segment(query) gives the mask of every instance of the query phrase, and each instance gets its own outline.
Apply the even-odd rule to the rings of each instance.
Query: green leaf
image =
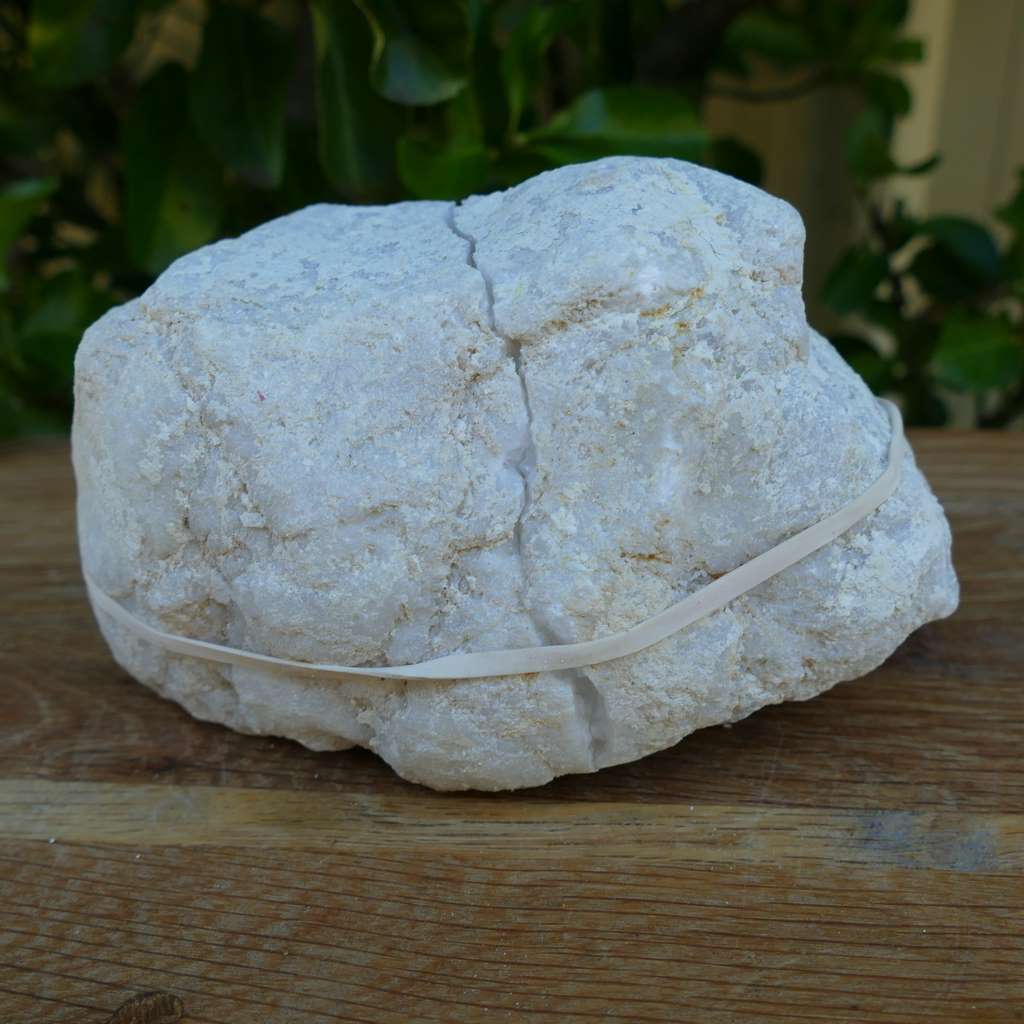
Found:
[[[915,176],[927,173],[935,169],[941,161],[941,154],[934,154],[913,164],[895,166],[895,172],[904,175]]]
[[[497,188],[509,188],[545,171],[551,169],[552,162],[539,153],[526,149],[510,148],[497,154],[491,167],[490,184]]]
[[[20,356],[18,352],[16,335],[12,311],[4,306],[0,306],[0,385],[9,380],[13,373],[16,373],[20,364]]]
[[[720,171],[755,185],[760,185],[763,179],[764,169],[760,156],[750,147],[733,137],[712,140],[707,158],[711,166]]]
[[[915,175],[926,173],[934,168],[939,162],[939,155],[934,155],[914,164],[902,165],[895,162],[891,155],[889,141],[892,117],[878,107],[868,107],[854,120],[847,137],[847,160],[859,184],[866,186],[877,180],[894,174]]]
[[[911,110],[912,100],[910,91],[902,79],[887,73],[871,71],[864,74],[860,79],[867,100],[891,118],[905,115]]]
[[[883,116],[876,108],[865,109],[854,121],[847,136],[847,156],[850,167],[856,179],[862,184],[868,184],[877,179],[887,176],[895,171],[896,165],[890,154],[888,136]]]
[[[914,38],[904,37],[892,40],[885,49],[884,56],[888,61],[900,63],[915,63],[920,62],[924,59],[925,48],[922,40]]]
[[[815,55],[814,42],[801,22],[781,15],[764,11],[754,11],[737,17],[730,25],[726,33],[725,42],[731,51],[749,51],[785,68],[789,68],[814,59]]]
[[[893,336],[897,338],[905,331],[909,322],[904,319],[896,305],[891,300],[878,298],[870,301],[858,310],[858,316],[863,317],[866,321],[875,324]]]
[[[847,314],[863,310],[870,305],[878,287],[888,272],[888,262],[885,255],[864,245],[859,245],[848,248],[826,278],[821,297],[836,313]]]
[[[368,70],[372,41],[366,22],[352,3],[329,0],[315,0],[312,7],[317,66],[317,107],[320,160],[328,180],[349,199],[390,198],[396,186],[395,143],[402,124],[398,110],[379,96],[370,85]]]
[[[1000,251],[990,233],[978,223],[960,217],[936,217],[919,224],[919,232],[934,239],[941,244],[980,282],[993,282],[998,279],[1001,269]]]
[[[708,143],[707,135],[692,104],[683,96],[650,87],[636,85],[591,90],[579,96],[572,105],[556,114],[545,126],[530,137],[529,147],[556,164],[578,162],[615,154],[629,154],[672,157],[697,161],[704,156]]]
[[[959,314],[948,319],[941,332],[935,356],[936,369],[943,381],[952,388],[975,391],[1007,387],[1017,383],[1024,373],[1024,341],[1008,320],[1002,317]]]
[[[35,401],[46,405],[70,408],[74,355],[84,330],[112,305],[113,299],[108,292],[94,288],[79,268],[72,268],[53,277],[33,283],[26,300],[27,311],[16,328],[16,352],[11,354],[9,361],[20,391]]]
[[[107,70],[129,43],[132,35],[137,5],[129,0],[34,0],[28,36],[33,75],[38,82],[46,86],[63,87],[75,85],[93,78]]]
[[[891,31],[896,30],[905,23],[910,11],[910,0],[870,0],[860,5],[867,11],[867,17],[877,24],[887,27]]]
[[[1024,241],[1019,236],[1005,251],[1003,258],[1004,273],[1010,292],[1019,300],[1024,301]]]
[[[995,216],[1013,232],[1013,238],[1003,254],[1004,276],[1009,284],[1011,292],[1019,299],[1024,300],[1024,167],[1018,170],[1018,180],[1017,189],[1006,204],[996,209]]]
[[[945,303],[954,303],[966,299],[977,290],[977,284],[972,275],[947,247],[937,244],[932,244],[916,253],[907,271],[917,280],[920,287],[928,294],[939,299]]]
[[[643,45],[637,37],[644,5],[630,0],[605,0],[600,4],[583,5],[587,18],[586,34],[588,42],[586,58],[588,79],[595,85],[625,84],[636,79],[635,52]]]
[[[488,154],[483,145],[469,141],[438,143],[407,135],[399,139],[397,152],[399,173],[404,186],[419,199],[458,199],[482,188],[487,179],[489,168]]]
[[[18,333],[23,339],[64,334],[79,335],[113,303],[110,294],[93,289],[79,269],[73,267],[39,283],[30,298],[31,307],[20,323]]]
[[[355,0],[367,18],[374,37],[371,67],[371,82],[380,95],[397,103],[413,106],[433,105],[451,99],[465,87],[468,80],[470,52],[470,26],[467,0],[372,0]]]
[[[27,157],[33,160],[36,151],[48,143],[54,132],[57,123],[53,111],[47,103],[47,94],[35,88],[23,95],[15,96],[13,88],[8,96],[0,95],[0,151],[8,157]]]
[[[1024,168],[1019,168],[1017,190],[1007,203],[995,211],[997,217],[1017,235],[1024,235]]]
[[[877,212],[882,217],[879,227],[886,241],[885,247],[888,252],[896,252],[908,243],[919,231],[919,221],[912,215],[907,212],[905,201],[899,197],[888,203],[877,202]]]
[[[911,263],[909,270],[926,292],[946,303],[965,300],[981,287],[995,283],[1002,273],[1002,259],[992,236],[981,226],[963,218],[943,217],[930,219],[917,226],[918,233],[934,240],[932,244],[918,252]]]
[[[481,110],[475,90],[468,88],[438,110],[434,116],[427,115],[424,122],[434,122],[450,143],[465,143],[469,142],[482,144],[485,130]],[[429,130],[425,124],[418,130],[418,137],[425,138],[429,137]],[[415,128],[410,134],[417,135]]]
[[[126,184],[125,193],[124,226],[129,254],[136,265],[156,275],[176,258],[212,240],[218,232],[223,210],[223,175],[219,165],[202,144],[189,120],[185,74],[179,66],[167,65],[146,84],[139,95],[125,128],[123,144]]]
[[[470,5],[471,20],[473,24],[472,65],[469,88],[454,101],[453,106],[462,103],[472,105],[480,134],[490,144],[499,145],[504,141],[509,121],[509,113],[502,71],[502,58],[493,38],[492,24],[495,6],[474,0]]]
[[[856,10],[853,6],[842,3],[817,3],[811,2],[804,6],[808,23],[808,27],[814,41],[815,52],[831,57],[840,52],[847,43],[856,21]]]
[[[831,342],[847,362],[865,381],[875,394],[883,394],[892,389],[893,383],[892,360],[879,353],[876,348],[865,339],[851,335],[838,335],[830,338]]]
[[[0,381],[0,439],[9,439],[16,436],[20,433],[20,425],[23,418],[23,414],[18,396]]]
[[[880,60],[886,59],[894,34],[906,20],[909,8],[907,0],[868,0],[852,6],[857,15],[855,23],[843,41],[840,64],[851,70],[857,69]]]
[[[48,198],[57,186],[57,180],[53,178],[25,179],[12,183],[0,191],[0,292],[8,287],[6,268],[7,252],[24,228],[41,209]]]
[[[335,193],[325,176],[319,160],[315,125],[293,122],[287,125],[287,138],[288,156],[285,162],[285,170],[281,184],[275,194],[275,199],[279,200],[283,209],[296,210],[315,203],[336,201]]]
[[[528,98],[542,81],[547,52],[556,37],[576,23],[584,12],[583,4],[555,4],[545,5],[529,4],[509,31],[508,38],[501,54],[501,66],[508,108],[509,132],[518,130]]]
[[[278,186],[284,169],[285,102],[291,63],[292,44],[289,36],[275,24],[245,8],[223,3],[214,5],[204,30],[202,51],[195,71],[190,77],[190,108],[193,121],[207,148],[232,169],[255,185]]]

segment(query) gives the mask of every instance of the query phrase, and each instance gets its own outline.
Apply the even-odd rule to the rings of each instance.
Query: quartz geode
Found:
[[[74,450],[82,563],[100,586],[140,617],[166,631],[292,659],[355,665],[409,664],[450,653],[592,639],[633,625],[855,498],[879,476],[886,463],[889,422],[863,383],[806,323],[801,297],[802,223],[789,205],[729,177],[675,160],[616,158],[554,170],[504,192],[453,204],[423,201],[383,207],[314,206],[180,259],[141,297],[109,312],[86,333],[77,358]],[[944,514],[909,455],[898,491],[849,533],[719,611],[640,653],[586,669],[461,682],[327,681],[218,664],[166,652],[96,613],[117,661],[137,679],[201,717],[244,731],[291,737],[316,750],[369,746],[407,778],[441,789],[521,787],[642,757],[704,726],[740,719],[766,704],[808,697],[877,666],[915,627],[954,610],[958,592]]]

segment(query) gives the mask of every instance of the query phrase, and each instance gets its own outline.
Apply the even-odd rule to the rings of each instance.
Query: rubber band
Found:
[[[599,664],[636,653],[725,607],[728,603],[830,543],[873,512],[898,488],[906,448],[899,411],[891,402],[881,400],[887,409],[891,425],[888,463],[882,474],[867,490],[844,507],[722,576],[661,612],[619,633],[585,642],[469,653],[456,653],[412,665],[386,666],[346,666],[301,662],[251,652],[167,633],[150,626],[109,596],[85,573],[85,579],[93,605],[139,636],[171,652],[210,661],[334,679],[361,677],[409,680],[458,680],[557,671]]]

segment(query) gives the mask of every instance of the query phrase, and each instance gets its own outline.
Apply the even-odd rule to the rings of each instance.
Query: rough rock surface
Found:
[[[807,328],[801,297],[802,223],[789,205],[724,175],[674,160],[618,158],[551,171],[506,192],[453,204],[426,202],[371,208],[317,205],[175,262],[143,296],[108,313],[86,333],[77,358],[74,448],[83,565],[109,594],[165,630],[292,659],[368,665],[410,663],[458,651],[591,639],[643,619],[859,495],[884,468],[889,430],[886,414],[826,341]],[[897,493],[853,531],[711,616],[642,653],[584,670],[466,682],[320,681],[216,664],[166,653],[98,613],[115,658],[136,678],[199,716],[245,732],[285,735],[320,751],[368,745],[407,778],[441,789],[521,787],[642,757],[704,726],[740,719],[766,704],[807,697],[878,666],[915,627],[953,611],[958,596],[947,521],[911,458]]]

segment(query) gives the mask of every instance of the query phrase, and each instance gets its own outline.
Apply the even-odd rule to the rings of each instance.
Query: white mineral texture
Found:
[[[77,354],[74,453],[82,563],[99,585],[136,615],[163,630],[289,659],[352,665],[410,664],[451,653],[594,639],[640,622],[855,498],[885,469],[890,428],[885,412],[827,342],[808,328],[801,297],[802,223],[786,203],[719,173],[670,159],[613,158],[547,172],[515,188],[461,203],[415,202],[382,207],[314,206],[180,259],[141,297],[109,312],[88,331]],[[639,758],[706,726],[741,719],[764,705],[811,696],[878,666],[918,625],[951,614],[959,599],[947,520],[910,456],[898,492],[844,536],[709,617],[640,653],[586,669],[459,682],[333,681],[219,664],[167,652],[96,612],[116,660],[137,679],[196,715],[243,732],[290,737],[317,751],[369,746],[407,779],[440,789],[525,787]]]

